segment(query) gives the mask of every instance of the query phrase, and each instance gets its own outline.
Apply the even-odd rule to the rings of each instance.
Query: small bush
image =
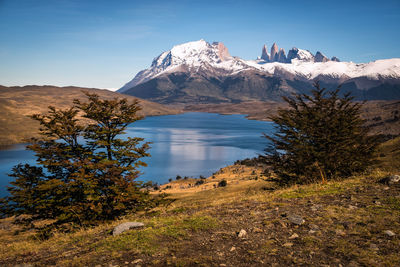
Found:
[[[225,179],[221,180],[218,184],[218,187],[226,187],[227,185],[227,181]]]
[[[204,180],[200,179],[202,180],[198,180],[195,182],[195,186],[201,185],[205,183]]]
[[[176,180],[179,180],[183,178],[179,175],[177,175],[176,178]]]

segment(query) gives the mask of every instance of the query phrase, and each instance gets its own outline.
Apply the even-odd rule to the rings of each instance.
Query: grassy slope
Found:
[[[237,165],[233,165],[220,170],[212,177],[207,178],[204,184],[195,187],[193,179],[174,181],[162,187],[162,191],[170,193],[171,203],[167,206],[158,208],[150,212],[128,216],[120,220],[89,229],[83,229],[71,234],[55,233],[54,237],[44,241],[33,239],[35,232],[22,232],[15,235],[17,227],[10,224],[11,218],[0,222],[0,265],[11,265],[27,262],[40,266],[55,264],[61,266],[93,266],[97,264],[104,265],[134,266],[138,263],[143,266],[194,266],[261,266],[303,265],[358,266],[400,266],[400,184],[388,186],[376,182],[389,173],[378,169],[367,175],[354,177],[344,181],[336,181],[325,184],[319,184],[279,188],[263,176],[260,168]],[[115,237],[110,234],[114,226],[125,221],[141,221],[145,223],[145,227],[139,230],[133,230]],[[400,138],[387,143],[380,148],[386,157],[398,157]],[[295,213],[305,218],[305,223],[299,226],[291,224],[286,217]],[[385,161],[379,166],[384,169],[400,170],[400,161]],[[222,179],[226,179],[228,183],[227,187],[217,188],[213,186]],[[244,239],[236,235],[242,228],[248,232]],[[390,230],[397,234],[393,237],[388,237],[383,231]],[[295,233],[298,237],[292,238]]]
[[[106,99],[119,98],[127,98],[131,100],[136,99],[130,96],[124,95],[106,90],[86,88],[72,87],[38,86],[10,87],[6,87],[0,86],[0,145],[4,145],[23,142],[23,140],[34,136],[38,128],[38,123],[26,116],[36,113],[46,113],[50,104],[58,108],[67,108],[73,105],[73,99],[77,98],[84,101],[86,98],[82,91],[87,91],[98,94],[101,97]],[[142,115],[149,116],[154,115],[177,114],[179,110],[168,108],[160,104],[144,100],[139,100],[143,108]]]

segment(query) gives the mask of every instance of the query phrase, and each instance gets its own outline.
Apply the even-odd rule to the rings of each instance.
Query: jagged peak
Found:
[[[264,44],[262,50],[261,59],[268,61],[270,60],[270,56],[268,52],[268,50],[266,44]]]
[[[400,59],[394,59],[374,62],[366,64],[357,64],[350,62],[339,62],[339,58],[333,57],[322,64],[309,64],[312,62],[319,62],[318,56],[324,59],[326,56],[318,51],[315,56],[310,51],[301,49],[294,47],[288,51],[287,57],[283,48],[279,49],[275,42],[272,47],[277,52],[272,60],[272,55],[268,55],[267,45],[263,45],[262,51],[263,55],[262,60],[252,61],[230,56],[228,50],[224,44],[220,42],[214,42],[211,44],[202,39],[174,46],[171,50],[164,52],[154,59],[151,67],[140,72],[129,82],[121,88],[121,92],[162,74],[177,71],[197,72],[202,71],[215,74],[228,75],[248,70],[255,70],[267,73],[270,75],[275,75],[277,70],[285,72],[291,75],[299,75],[303,78],[311,79],[323,75],[329,75],[333,77],[357,77],[366,76],[374,79],[381,76],[394,77],[400,77]],[[291,64],[279,64],[281,63],[293,63]]]
[[[317,53],[315,55],[315,62],[325,62],[329,61],[329,58],[328,58],[323,54],[319,51],[317,51]]]

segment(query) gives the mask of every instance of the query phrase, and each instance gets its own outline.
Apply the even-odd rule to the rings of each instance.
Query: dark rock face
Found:
[[[293,61],[291,60],[297,58],[298,52],[299,54],[299,49],[297,47],[293,47],[293,48],[289,50],[288,55],[286,59],[288,63],[290,63]]]
[[[298,48],[294,47],[293,48],[289,50],[287,57],[287,62],[290,63],[291,63],[291,60],[297,58],[297,57],[299,50]]]
[[[315,62],[325,62],[329,61],[329,59],[319,51],[318,51],[315,56]]]
[[[334,57],[331,58],[331,62],[332,61],[340,62],[339,58],[338,58],[334,56]]]
[[[286,63],[287,59],[286,58],[285,52],[283,48],[280,48],[279,52],[277,56],[277,62]]]

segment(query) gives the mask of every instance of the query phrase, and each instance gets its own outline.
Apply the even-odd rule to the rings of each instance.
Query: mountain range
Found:
[[[137,73],[135,77],[118,90],[118,92],[165,104],[178,103],[192,104],[199,103],[236,103],[246,101],[280,101],[282,96],[286,96],[295,93],[308,93],[314,82],[318,80],[321,85],[330,89],[335,89],[340,85],[343,92],[351,92],[356,99],[367,100],[385,100],[400,99],[400,58],[378,60],[367,63],[342,62],[336,57],[329,58],[319,51],[315,55],[309,51],[293,47],[287,54],[274,43],[269,54],[266,45],[262,46],[261,56],[255,60],[245,60],[238,57],[231,56],[226,46],[220,42],[209,43],[202,40],[175,45],[171,50],[164,52],[154,59],[150,67]]]

